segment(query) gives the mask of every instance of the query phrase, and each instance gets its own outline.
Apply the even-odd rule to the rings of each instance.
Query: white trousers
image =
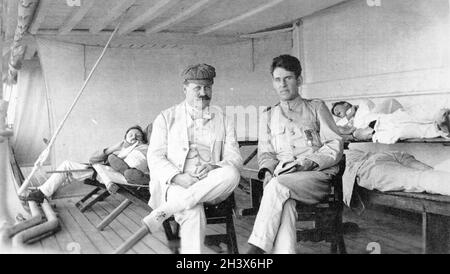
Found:
[[[69,176],[65,173],[55,173],[50,176],[44,184],[39,187],[42,193],[47,197],[52,196],[56,191],[56,190],[62,186],[75,181],[82,181],[93,176],[93,171],[85,171],[81,172],[74,172]],[[57,169],[61,171],[67,170],[82,169],[87,169],[89,165],[82,164],[75,162],[65,160]]]
[[[373,141],[388,144],[392,144],[400,140],[411,138],[433,138],[445,135],[445,133],[437,129],[437,128],[433,121],[421,121],[402,110],[397,110],[395,113],[380,115],[374,129],[376,132],[373,137]]]
[[[230,166],[226,166],[210,171],[207,177],[199,181],[188,188],[184,188],[180,186],[173,185],[168,188],[167,195],[167,203],[161,207],[167,208],[172,206],[173,214],[176,222],[180,224],[181,253],[186,254],[190,253],[194,254],[198,254],[202,252],[205,235],[206,220],[203,203],[217,204],[226,199],[232,193],[239,183],[240,177],[239,171],[235,168]]]
[[[279,183],[277,178],[275,177],[265,186],[263,195],[260,206],[254,225],[253,230],[248,242],[262,249],[266,252],[271,252],[277,254],[296,254],[296,224],[297,218],[296,201],[290,198],[290,190]]]

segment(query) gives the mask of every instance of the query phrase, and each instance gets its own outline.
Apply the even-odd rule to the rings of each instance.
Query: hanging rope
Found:
[[[50,150],[54,143],[64,124],[68,118],[73,109],[77,103],[90,79],[99,63],[103,57],[112,39],[118,30],[124,17],[122,14],[122,18],[119,22],[110,36],[101,54],[95,63],[92,69],[83,84],[74,101],[56,130],[46,148],[40,155],[35,163],[31,172],[25,180],[21,186],[18,192],[19,197],[27,188],[29,184],[32,177],[48,158]]]

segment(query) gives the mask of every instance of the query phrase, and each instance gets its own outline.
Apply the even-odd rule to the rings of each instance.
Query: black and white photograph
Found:
[[[168,271],[258,271],[278,269],[288,259],[293,266],[302,254],[450,254],[450,0],[0,0],[0,44],[2,51],[0,98],[0,254],[145,254],[165,256],[145,256],[154,264],[164,264]],[[290,258],[280,254],[300,254]]]

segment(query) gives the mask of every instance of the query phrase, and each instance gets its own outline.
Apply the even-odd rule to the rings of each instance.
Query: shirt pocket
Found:
[[[285,137],[286,133],[286,128],[287,127],[279,125],[281,126],[277,126],[271,129],[271,142],[276,151],[280,151],[282,148],[284,143],[286,143]]]
[[[320,135],[318,131],[319,130],[317,130],[313,128],[303,128],[303,132],[306,144],[309,146],[320,147],[323,145],[321,141]]]

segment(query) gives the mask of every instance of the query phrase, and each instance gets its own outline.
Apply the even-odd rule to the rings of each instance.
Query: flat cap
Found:
[[[207,64],[198,64],[194,65],[190,65],[183,71],[182,75],[185,81],[186,81],[203,84],[211,84],[213,83],[213,79],[216,75],[214,67]]]

